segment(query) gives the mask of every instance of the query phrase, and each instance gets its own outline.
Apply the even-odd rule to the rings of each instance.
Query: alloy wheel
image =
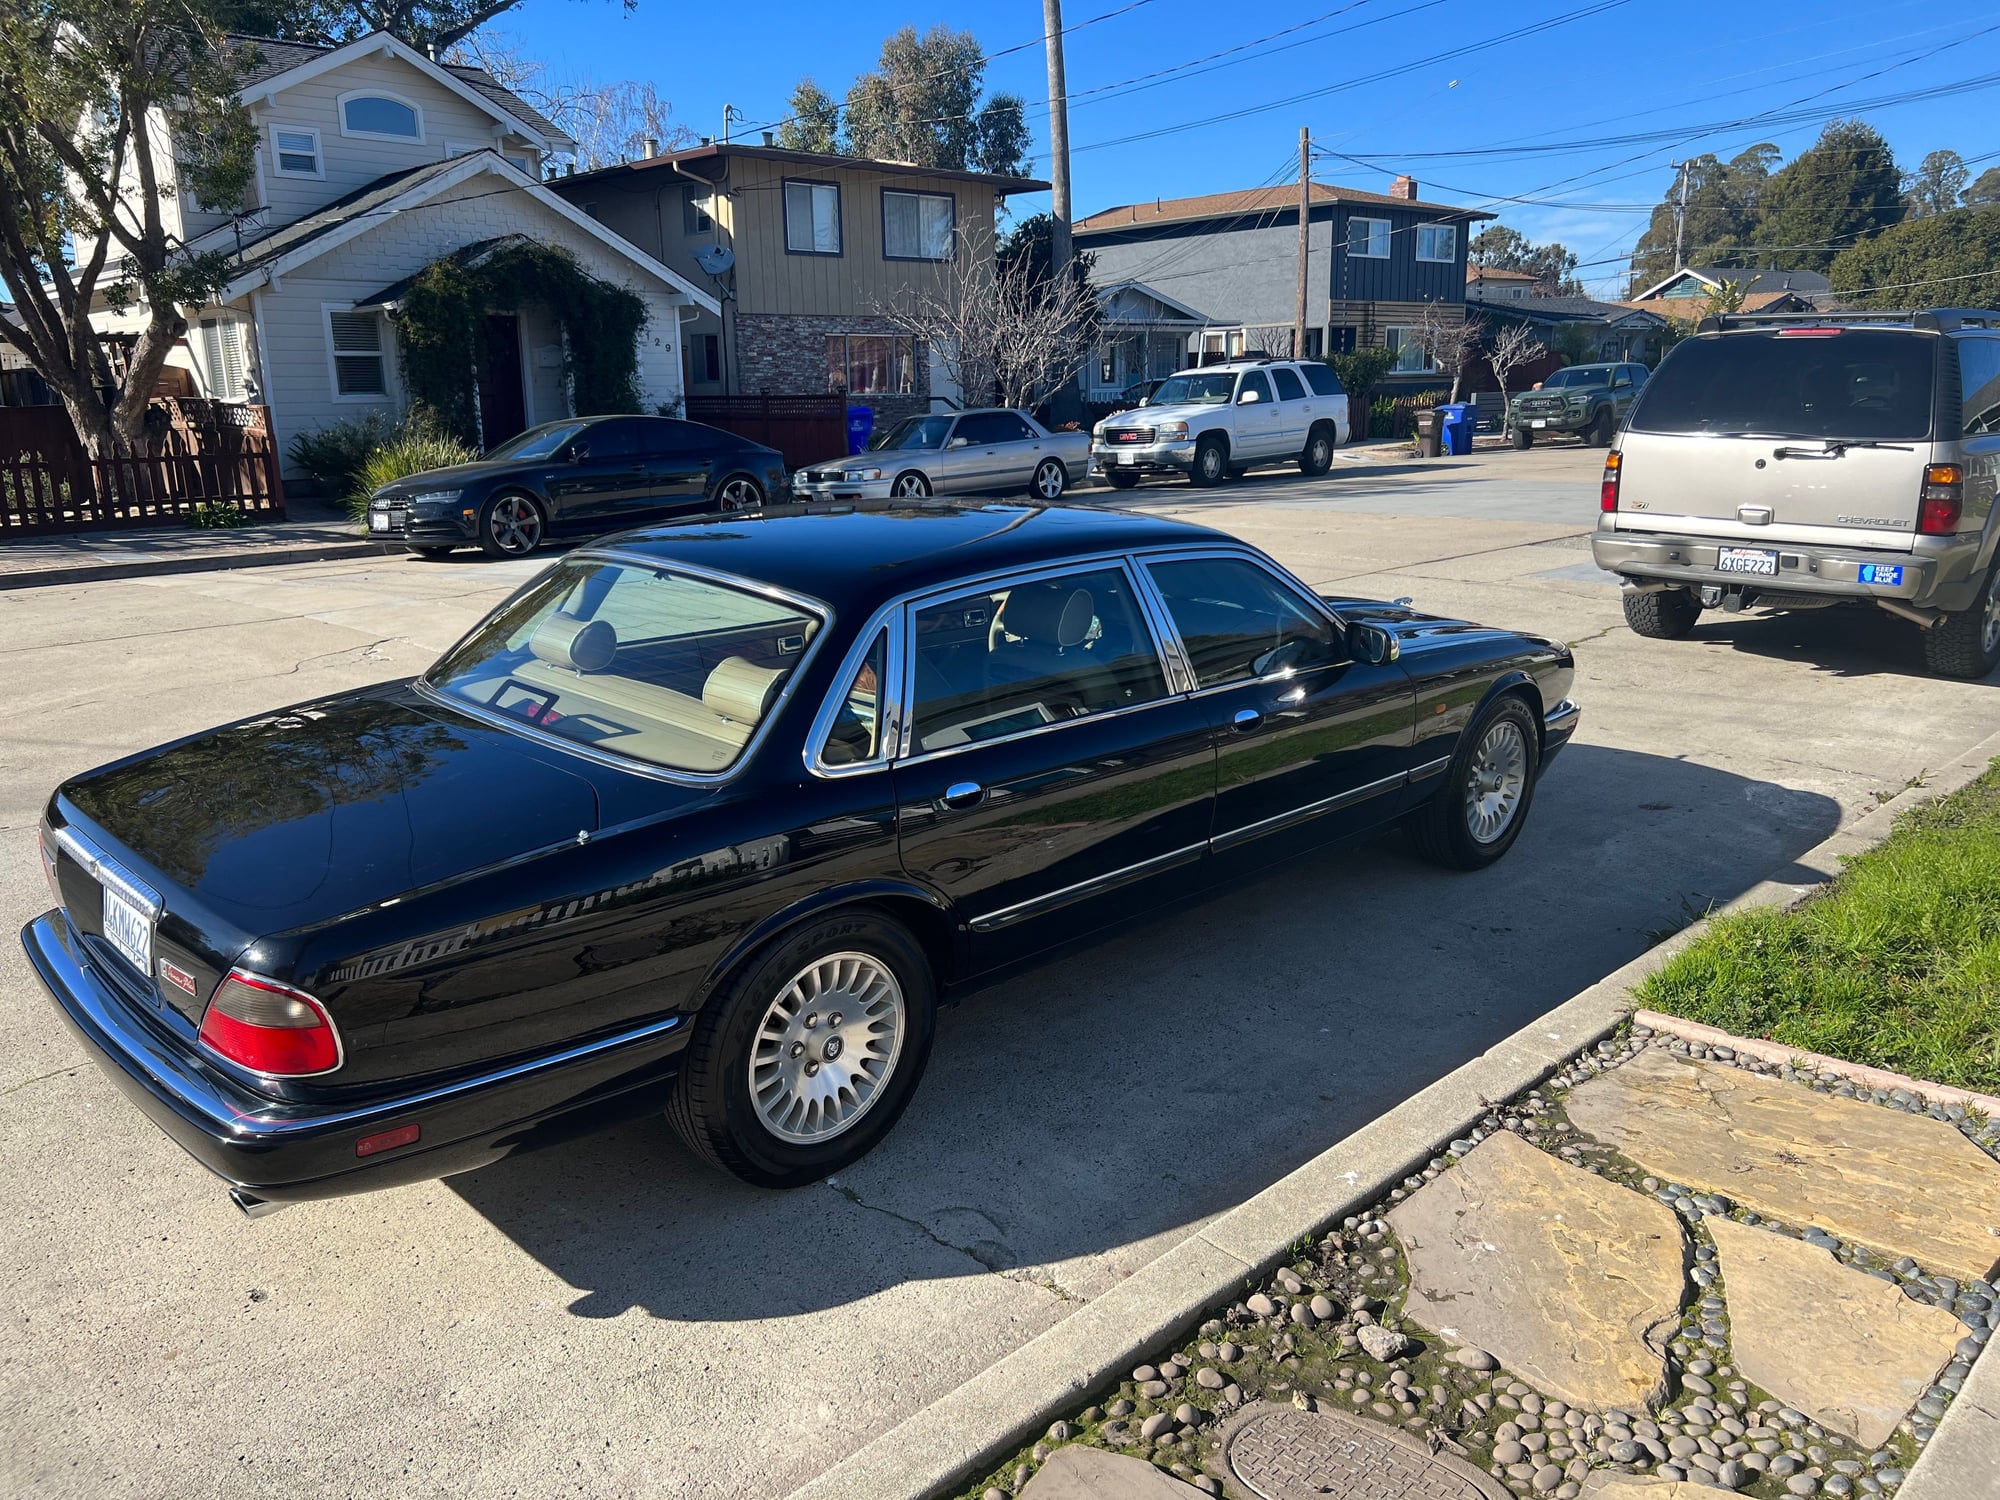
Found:
[[[1996,566],[1990,578],[1986,594],[1984,620],[1982,634],[1982,649],[1989,657],[2000,650],[2000,566]]]
[[[778,1139],[796,1144],[819,1144],[853,1127],[880,1098],[900,1056],[905,1030],[904,995],[895,975],[878,959],[862,952],[840,952],[815,959],[778,992],[755,1032],[748,1066],[751,1097],[763,1125]]]
[[[757,508],[762,502],[762,492],[754,482],[745,478],[737,477],[730,480],[722,486],[718,498],[722,509],[733,511]]]
[[[1065,474],[1061,465],[1053,460],[1047,460],[1038,468],[1034,480],[1034,491],[1042,500],[1053,501],[1060,498],[1065,488]]]
[[[1521,727],[1510,719],[1501,719],[1489,729],[1474,751],[1465,792],[1465,811],[1468,831],[1476,842],[1490,845],[1506,833],[1520,807],[1527,781],[1528,754]]]
[[[900,476],[892,486],[892,495],[904,498],[918,498],[927,497],[930,493],[930,486],[922,474],[911,473]]]
[[[507,495],[494,502],[488,521],[489,532],[497,548],[510,555],[523,556],[533,552],[541,540],[543,525],[539,509],[523,496]]]
[[[1309,452],[1309,461],[1315,472],[1323,472],[1331,465],[1332,449],[1330,442],[1322,435],[1312,442]]]

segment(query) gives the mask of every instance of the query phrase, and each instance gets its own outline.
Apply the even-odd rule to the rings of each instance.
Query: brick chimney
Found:
[[[1418,188],[1416,181],[1408,175],[1400,175],[1395,178],[1390,190],[1390,197],[1411,201],[1416,200]]]

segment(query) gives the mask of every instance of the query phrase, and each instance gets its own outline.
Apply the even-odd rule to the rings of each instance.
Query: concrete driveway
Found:
[[[1529,830],[1506,863],[1481,876],[1446,876],[1416,862],[1397,838],[1283,870],[1188,913],[1154,916],[1088,953],[980,996],[944,1017],[926,1086],[886,1146],[841,1181],[777,1196],[698,1168],[656,1122],[591,1137],[464,1177],[243,1221],[209,1180],[102,1080],[56,1022],[11,938],[0,945],[0,1251],[8,1326],[0,1347],[0,1493],[89,1496],[450,1494],[779,1496],[1098,1294],[1198,1225],[1649,945],[1650,935],[1774,872],[1859,810],[1991,731],[1995,688],[1924,678],[1914,635],[1891,620],[1830,614],[1706,624],[1683,644],[1635,639],[1586,551],[1601,454],[1554,448],[1416,466],[1352,453],[1323,481],[1260,475],[1212,492],[1143,487],[1117,502],[1193,517],[1261,543],[1314,583],[1544,632],[1576,643],[1583,731],[1542,785]],[[466,558],[442,565],[392,558],[0,593],[6,717],[0,732],[0,913],[10,932],[46,904],[32,843],[41,800],[65,774],[218,721],[417,669],[533,569]]]

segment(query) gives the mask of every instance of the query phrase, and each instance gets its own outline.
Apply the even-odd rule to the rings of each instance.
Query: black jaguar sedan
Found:
[[[384,486],[371,496],[367,512],[368,533],[377,540],[401,542],[420,557],[441,557],[458,547],[476,545],[493,557],[525,557],[551,537],[597,536],[671,518],[752,509],[773,498],[785,499],[789,482],[783,458],[777,451],[708,425],[664,417],[615,416],[569,419],[542,424],[499,444],[475,462],[422,472]]]
[[[40,836],[55,906],[22,935],[36,971],[105,1072],[249,1210],[466,1170],[578,1126],[661,1107],[693,1150],[754,1183],[786,1187],[822,1177],[871,1149],[906,1107],[926,1064],[938,1002],[1121,919],[1397,819],[1443,865],[1473,871],[1500,859],[1521,833],[1540,773],[1575,731],[1571,654],[1559,643],[1360,600],[1319,597],[1251,546],[1185,523],[1085,508],[939,505],[740,517],[629,533],[568,555],[520,590],[420,677],[352,691],[191,737],[78,776],[53,795]]]

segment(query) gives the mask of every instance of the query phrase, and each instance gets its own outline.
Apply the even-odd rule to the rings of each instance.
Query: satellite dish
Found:
[[[703,271],[712,276],[719,277],[729,271],[734,263],[734,253],[730,248],[718,244],[703,247],[696,252],[696,261]]]

